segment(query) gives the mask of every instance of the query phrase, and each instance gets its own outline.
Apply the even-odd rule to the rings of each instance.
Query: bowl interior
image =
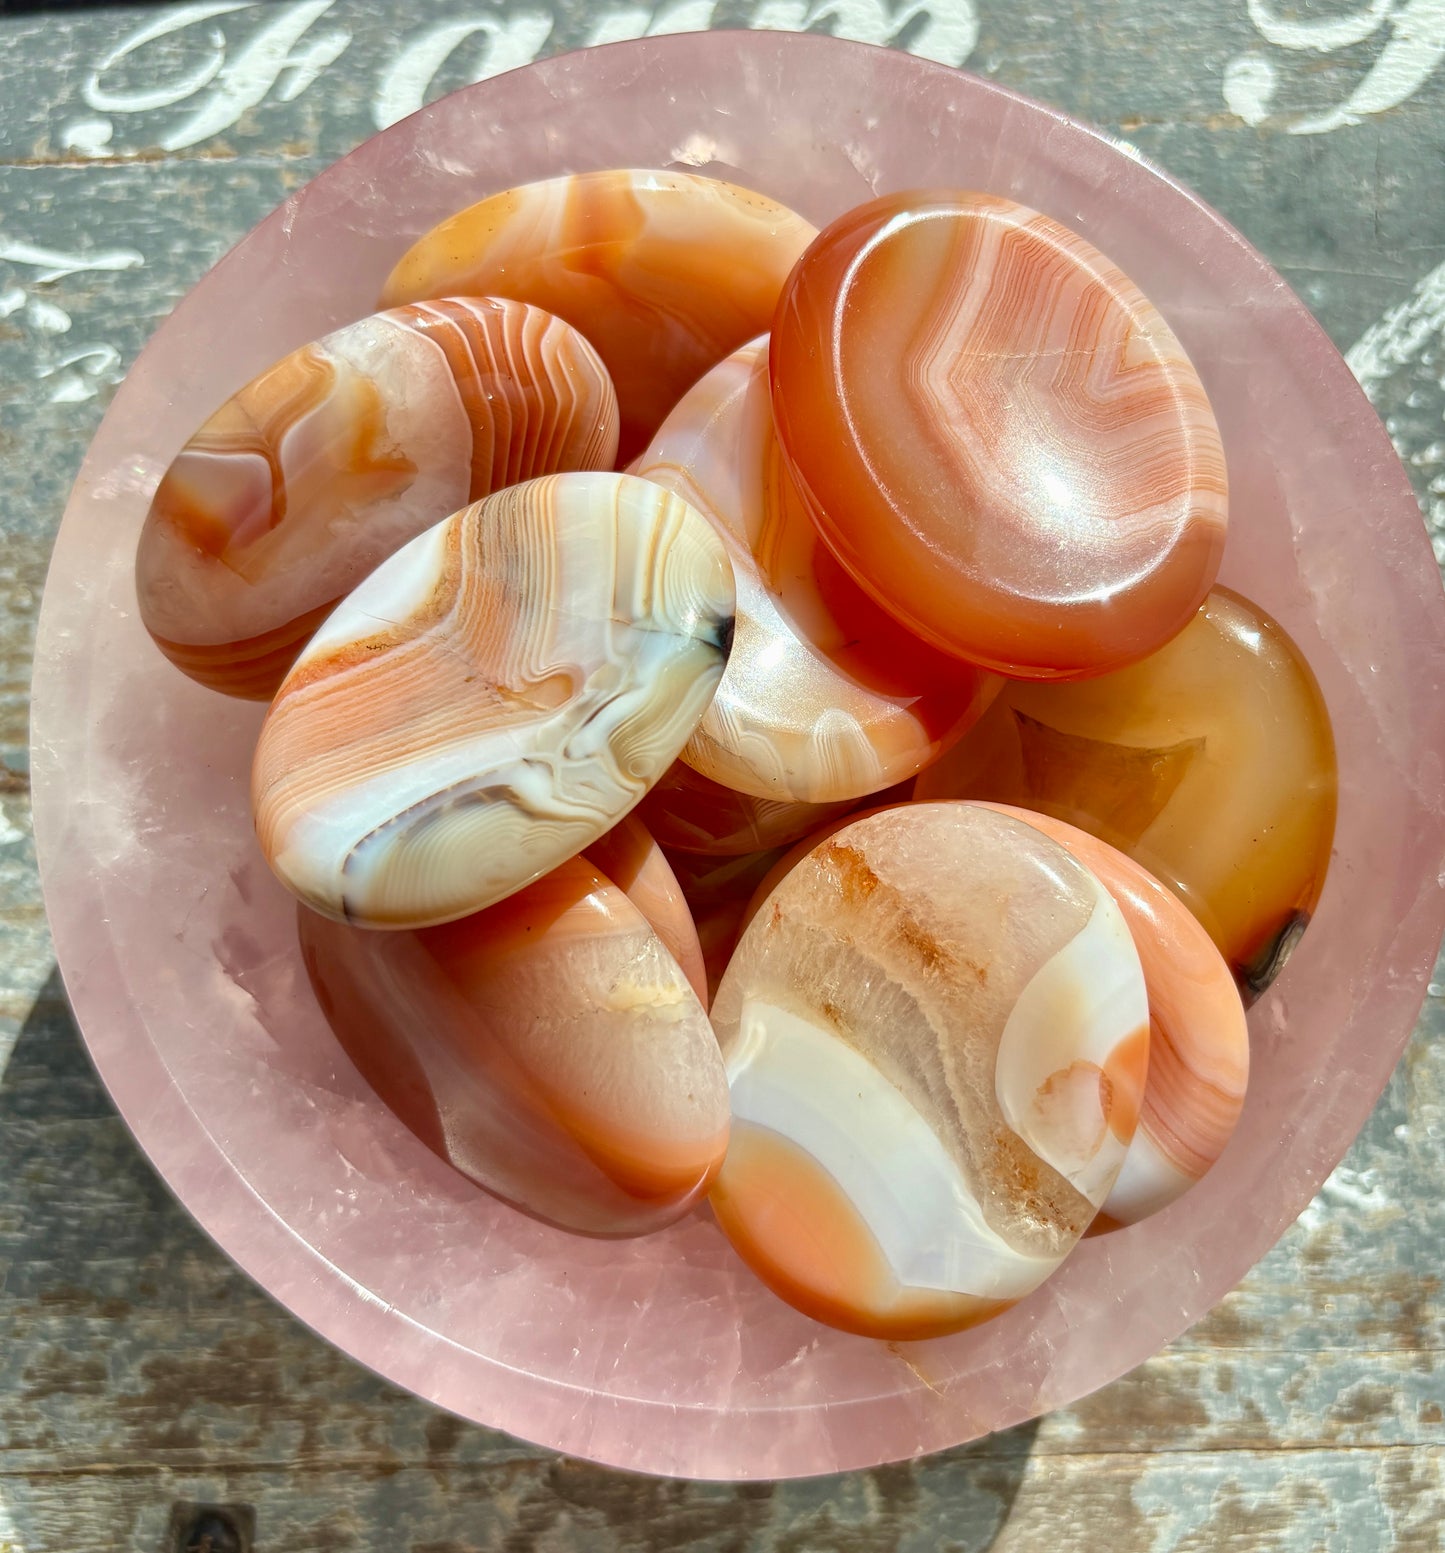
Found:
[[[63,522],[42,613],[34,697],[35,828],[59,960],[87,1043],[125,1119],[175,1192],[226,1251],[302,1320],[383,1375],[471,1419],[621,1467],[736,1479],[860,1467],[957,1443],[1074,1400],[1140,1362],[1202,1315],[1271,1246],[1351,1142],[1411,1031],[1442,924],[1442,595],[1413,496],[1381,427],[1334,349],[1275,273],[1229,227],[1124,146],[982,81],[905,55],[815,36],[717,32],[628,43],[549,60],[456,94],[374,138],[295,196],[213,270],[163,325],[128,377],[94,442]],[[821,223],[875,193],[935,183],[1009,194],[1083,231],[1151,294],[1197,363],[1220,416],[1232,481],[1231,533],[1222,578],[1281,620],[1314,666],[1334,717],[1342,775],[1336,854],[1319,913],[1286,972],[1252,1012],[1253,1083],[1239,1134],[1206,1182],[1155,1220],[1085,1244],[1035,1296],[986,1327],[946,1340],[897,1347],[834,1333],[792,1312],[754,1282],[702,1211],[659,1236],[593,1243],[539,1225],[493,1200],[438,1161],[379,1105],[338,1047],[309,992],[296,945],[293,908],[259,857],[248,822],[247,771],[261,710],[201,691],[163,661],[138,624],[131,571],[136,535],[160,474],[202,415],[283,352],[371,309],[389,265],[427,225],[486,193],[559,172],[625,165],[692,167],[761,189]]]

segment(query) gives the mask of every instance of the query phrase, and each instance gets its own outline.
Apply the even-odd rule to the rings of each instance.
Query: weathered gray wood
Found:
[[[1445,1319],[1439,1248],[1445,1244],[1445,1000],[1433,994],[1408,1054],[1349,1157],[1302,1220],[1215,1313],[1135,1374],[1040,1423],[917,1463],[809,1483],[738,1487],[652,1483],[565,1460],[449,1418],[379,1381],[313,1337],[238,1274],[177,1208],[133,1145],[91,1072],[54,977],[29,842],[25,712],[34,613],[64,496],[114,384],[156,323],[207,267],[283,197],[418,92],[431,96],[524,53],[683,25],[807,24],[936,52],[1121,133],[1222,210],[1286,273],[1360,371],[1445,539],[1445,270],[1445,202],[1437,198],[1445,116],[1445,24],[1415,0],[1351,43],[1301,30],[1366,12],[1363,3],[1261,7],[1269,37],[1240,0],[1170,7],[1101,0],[977,0],[666,0],[659,5],[553,0],[290,3],[201,16],[194,5],[0,19],[0,460],[7,477],[0,513],[0,1549],[157,1549],[176,1499],[253,1504],[259,1549],[476,1549],[983,1550],[1433,1550],[1445,1491]],[[136,111],[86,103],[91,74],[111,98],[194,72],[221,53],[230,68],[182,99]],[[406,51],[459,19],[477,24],[435,68],[398,76]],[[188,26],[100,69],[140,29],[184,13]],[[265,65],[258,44],[290,27],[290,73]],[[219,101],[249,69],[251,105]],[[1358,121],[1316,131],[1354,97]],[[202,109],[213,128],[187,139]]]
[[[158,1549],[173,1498],[258,1505],[257,1548],[306,1553],[383,1549],[395,1553],[665,1553],[686,1548],[718,1553],[1021,1553],[1074,1548],[1168,1548],[1181,1553],[1366,1553],[1386,1546],[1400,1553],[1437,1553],[1442,1451],[1199,1453],[1182,1462],[1166,1454],[1146,1470],[1137,1458],[1080,1455],[1061,1460],[966,1451],[946,1453],[915,1469],[884,1469],[839,1480],[733,1488],[623,1478],[568,1460],[521,1459],[465,1471],[453,1466],[440,1430],[430,1460],[385,1470],[342,1468],[321,1472],[262,1463],[247,1471],[188,1476],[162,1472],[144,1477],[73,1474],[54,1486],[32,1545],[72,1553],[113,1553],[117,1548]]]

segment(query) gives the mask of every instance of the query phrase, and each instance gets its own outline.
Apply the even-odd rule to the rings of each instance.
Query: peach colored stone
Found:
[[[707,979],[698,931],[680,883],[664,852],[639,819],[630,814],[586,850],[586,859],[625,892],[678,963],[705,1008],[708,1002]]]
[[[1217,1162],[1234,1131],[1244,1104],[1249,1067],[1249,1038],[1244,1009],[1228,967],[1200,923],[1174,894],[1127,856],[1088,833],[1044,815],[1004,805],[984,805],[1030,825],[1057,842],[1099,878],[1123,913],[1140,956],[1148,996],[1150,1023],[1149,1063],[1138,1126],[1120,1174],[1089,1233],[1134,1223],[1167,1206],[1195,1184]]]
[[[1097,878],[1039,830],[975,804],[945,803],[897,805],[846,825],[809,852],[776,888],[738,943],[711,1010],[727,1066],[733,1116],[731,1142],[710,1199],[723,1229],[745,1260],[783,1299],[828,1325],[892,1340],[940,1335],[996,1317],[1041,1284],[1067,1256],[1107,1198],[1135,1132],[1149,1049],[1148,1006],[1139,955],[1120,909]]]
[[[300,911],[300,937],[308,974],[332,1027],[365,1079],[418,1137],[463,1174],[540,1218],[583,1233],[616,1236],[652,1231],[681,1216],[704,1191],[722,1162],[728,1130],[726,1079],[706,1014],[675,960],[629,897],[584,860],[574,859],[498,905],[444,926],[411,933],[376,933]]]

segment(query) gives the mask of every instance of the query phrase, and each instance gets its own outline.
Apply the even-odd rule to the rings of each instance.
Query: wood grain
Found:
[[[319,8],[291,52],[310,50],[316,78],[288,100],[274,83],[228,127],[167,151],[193,101],[137,113],[99,113],[83,99],[95,63],[169,6],[0,18],[0,454],[8,478],[0,515],[0,1550],[160,1550],[175,1500],[252,1505],[261,1550],[727,1550],[731,1553],[930,1553],[934,1550],[1171,1553],[1435,1550],[1445,1493],[1445,1200],[1439,1172],[1445,1125],[1445,964],[1408,1053],[1347,1160],[1280,1244],[1203,1323],[1132,1375],[1040,1423],[913,1463],[817,1481],[732,1487],[641,1480],[561,1458],[458,1421],[389,1387],[315,1338],[238,1274],[174,1204],[130,1139],[91,1072],[53,972],[29,838],[25,715],[34,615],[63,502],[113,385],[156,324],[209,265],[294,187],[374,130],[377,98],[403,46],[458,15],[442,0],[341,0]],[[1428,73],[1403,103],[1321,136],[1290,127],[1349,98],[1397,35],[1390,26],[1345,49],[1291,51],[1260,36],[1243,0],[1201,0],[1186,9],[1103,0],[1021,4],[820,0],[815,24],[905,43],[975,36],[969,67],[1121,133],[1220,209],[1280,267],[1344,349],[1445,261],[1445,203],[1431,197],[1445,140],[1445,68]],[[508,24],[529,13],[544,52],[658,25],[744,24],[807,9],[755,0],[589,5],[583,0],[480,2],[466,13]],[[1427,505],[1445,491],[1439,315],[1421,306],[1422,325],[1370,386]],[[233,59],[295,4],[231,12],[153,46],[152,75],[195,70],[219,28]],[[433,95],[496,63],[500,31],[470,35],[437,67]],[[1227,108],[1222,81],[1237,60],[1271,89],[1270,115],[1253,127]],[[50,266],[14,256],[19,245],[83,257],[135,253],[143,262],[43,278]],[[66,143],[75,126],[108,117],[113,132],[93,157]],[[145,73],[123,59],[104,76],[112,92],[139,89]],[[1345,15],[1344,6],[1273,8],[1287,15]]]

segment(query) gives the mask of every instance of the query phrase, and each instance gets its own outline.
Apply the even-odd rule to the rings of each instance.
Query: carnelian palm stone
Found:
[[[1018,678],[1078,678],[1123,666],[1162,646],[1188,622],[1214,581],[1226,537],[1226,471],[1218,429],[1199,377],[1174,334],[1137,286],[1084,238],[1044,215],[994,195],[933,190],[890,195],[857,207],[823,231],[793,270],[775,313],[771,360],[774,407],[781,443],[822,537],[862,587],[916,634],[957,656]]]

